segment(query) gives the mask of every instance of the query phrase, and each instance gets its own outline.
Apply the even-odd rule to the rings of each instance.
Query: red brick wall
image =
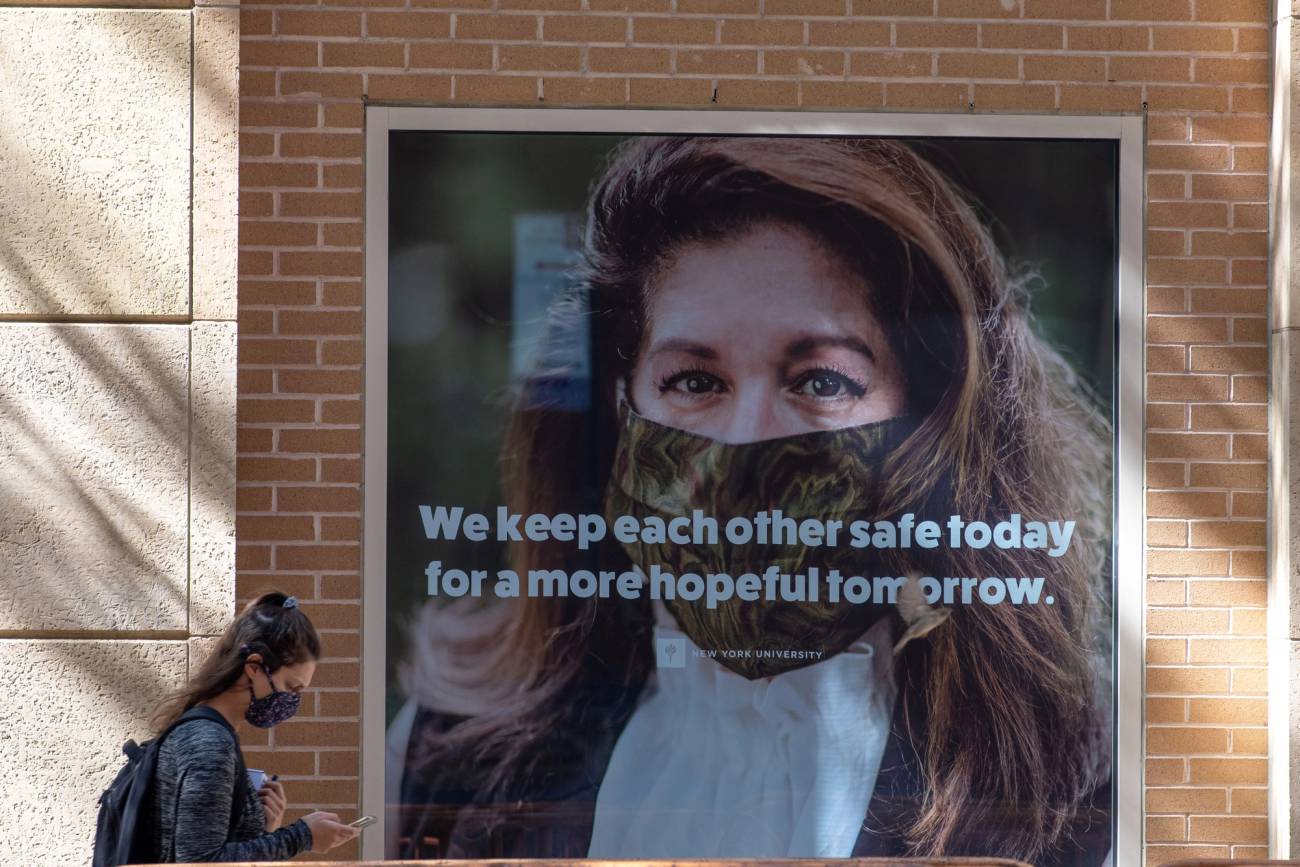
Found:
[[[271,583],[298,593],[324,631],[328,651],[302,718],[274,730],[275,755],[252,760],[287,770],[292,806],[355,809],[358,800],[363,173],[364,103],[820,108],[1148,113],[1148,448],[1147,837],[1150,863],[1191,856],[1264,856],[1266,828],[1265,668],[1266,228],[1270,8],[1265,0],[320,0],[304,3],[245,0],[242,12],[238,587],[242,598]]]

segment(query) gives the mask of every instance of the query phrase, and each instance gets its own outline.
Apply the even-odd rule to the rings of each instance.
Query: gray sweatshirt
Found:
[[[217,721],[201,719],[183,723],[166,738],[159,751],[150,814],[156,830],[155,853],[160,863],[190,862],[285,861],[311,848],[311,832],[301,819],[268,834],[265,830],[265,812],[251,785],[236,789],[237,774],[243,773],[237,744],[229,731]],[[239,823],[232,829],[231,821],[235,795],[242,794],[245,801]]]

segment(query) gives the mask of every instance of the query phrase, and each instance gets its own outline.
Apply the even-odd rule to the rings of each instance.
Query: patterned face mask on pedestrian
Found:
[[[245,713],[245,720],[257,728],[271,728],[293,717],[299,709],[301,696],[298,692],[278,690],[271,678],[271,671],[265,665],[261,665],[272,691],[267,695],[260,698],[256,697],[251,679],[249,685],[251,701]]]
[[[611,526],[617,517],[631,514],[641,526],[649,516],[667,521],[700,511],[724,525],[728,519],[778,510],[794,520],[878,520],[883,462],[915,428],[915,420],[905,416],[837,430],[817,431],[753,443],[730,444],[649,421],[621,400],[619,408],[619,439],[605,502],[605,515]],[[702,650],[752,650],[718,659],[724,666],[749,679],[779,674],[840,653],[894,607],[888,604],[829,602],[822,592],[817,601],[743,600],[734,595],[710,608],[703,600],[665,599],[664,603],[684,633]],[[729,542],[723,534],[716,543],[645,542],[640,536],[621,545],[635,566],[648,576],[654,565],[678,575],[724,573],[734,578],[747,573],[762,575],[771,565],[793,576],[815,566],[823,577],[836,568],[844,575],[885,574],[871,553],[845,546],[823,547]]]

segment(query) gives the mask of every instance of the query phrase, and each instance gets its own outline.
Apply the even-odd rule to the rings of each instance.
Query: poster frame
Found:
[[[1118,143],[1118,204],[1116,330],[1116,417],[1114,574],[1121,577],[1114,589],[1115,626],[1114,695],[1116,705],[1113,867],[1141,867],[1143,862],[1145,559],[1145,521],[1142,493],[1145,488],[1145,303],[1144,280],[1145,195],[1144,174],[1145,115],[1098,115],[613,109],[396,107],[369,105],[365,114],[364,381],[362,571],[361,761],[360,770],[361,811],[380,820],[362,839],[362,857],[377,860],[384,857],[386,607],[388,258],[389,133],[394,131],[545,132],[652,134],[830,135],[1111,140]]]

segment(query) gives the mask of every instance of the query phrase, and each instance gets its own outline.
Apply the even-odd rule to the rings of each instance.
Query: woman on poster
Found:
[[[517,513],[679,516],[699,509],[720,519],[774,509],[816,519],[961,518],[994,524],[1012,514],[1076,521],[1075,538],[1060,557],[1027,548],[852,549],[749,545],[603,544],[591,552],[552,542],[514,544],[510,564],[518,570],[603,568],[710,572],[829,569],[860,575],[1045,576],[1050,604],[957,605],[938,613],[925,606],[731,601],[713,608],[676,600],[529,599],[428,609],[417,631],[407,685],[412,700],[390,730],[390,780],[400,780],[399,855],[414,856],[429,839],[450,857],[598,857],[621,858],[982,855],[1057,865],[1100,865],[1110,847],[1109,429],[1071,367],[1034,332],[1023,293],[969,204],[940,173],[901,143],[886,140],[669,137],[630,140],[613,159],[590,199],[582,280],[553,310],[554,359],[573,355],[563,341],[589,338],[593,411],[581,414],[546,401],[564,370],[542,370],[518,394],[502,458],[509,505]]]

